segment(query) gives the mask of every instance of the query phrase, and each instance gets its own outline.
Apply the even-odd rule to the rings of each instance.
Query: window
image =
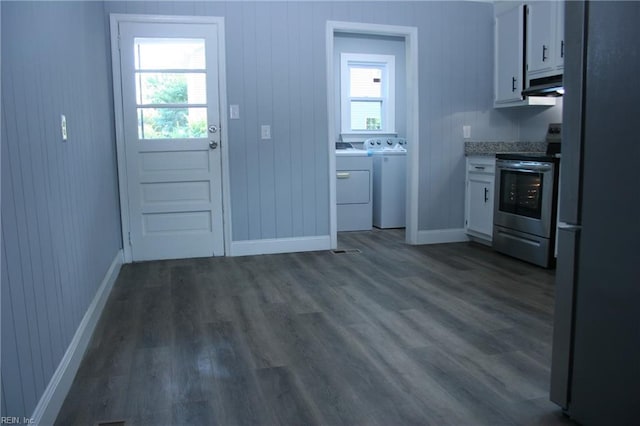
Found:
[[[149,38],[135,38],[134,55],[137,112],[138,120],[138,139],[207,138],[206,124],[207,119],[205,39]]]
[[[364,132],[370,133],[395,132],[395,98],[394,94],[395,84],[395,56],[389,55],[357,54],[341,53],[341,127],[343,133]]]

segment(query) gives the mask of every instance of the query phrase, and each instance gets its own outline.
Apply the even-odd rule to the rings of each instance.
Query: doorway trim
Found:
[[[223,225],[224,256],[230,255],[231,235],[230,186],[227,112],[225,30],[224,17],[177,16],[161,15],[123,14],[110,14],[111,51],[113,83],[115,128],[120,206],[120,210],[124,263],[132,263],[132,251],[129,242],[130,224],[128,190],[128,178],[126,168],[126,156],[125,152],[123,97],[122,91],[119,37],[119,24],[123,22],[142,23],[215,24],[217,29],[218,43],[217,49],[218,55],[218,74],[221,140],[220,146],[221,152]]]
[[[409,142],[407,169],[406,225],[405,232],[405,242],[414,245],[419,244],[418,234],[419,178],[419,118],[418,65],[418,31],[416,27],[334,21],[327,21],[326,28],[326,54],[328,125],[329,172],[330,234],[332,248],[337,248],[337,226],[335,141],[336,127],[335,116],[337,100],[334,95],[334,37],[336,32],[366,35],[375,35],[403,37],[405,42],[406,62],[406,71],[407,133],[406,138]]]

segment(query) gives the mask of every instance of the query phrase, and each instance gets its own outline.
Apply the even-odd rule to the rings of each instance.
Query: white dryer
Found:
[[[406,224],[405,212],[406,200],[406,165],[407,159],[406,138],[373,138],[365,141],[365,148],[372,152],[373,162],[373,191],[372,195],[373,207],[373,226],[380,228],[404,228]]]
[[[372,178],[373,174],[372,155],[370,151],[340,145],[340,149],[336,149],[336,193],[337,215],[337,231],[372,230]]]

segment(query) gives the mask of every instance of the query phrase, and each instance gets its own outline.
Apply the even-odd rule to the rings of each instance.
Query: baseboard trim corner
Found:
[[[424,230],[418,231],[418,244],[435,244],[446,243],[465,242],[469,240],[464,228],[449,228],[451,229],[431,230]]]
[[[324,236],[283,238],[256,240],[236,241],[231,241],[231,256],[241,256],[286,253],[312,251],[331,250],[331,244],[330,235]]]
[[[65,353],[35,409],[32,416],[33,424],[40,425],[53,425],[56,419],[72,384],[92,335],[96,325],[115,282],[123,263],[123,252],[121,248],[117,253],[105,275],[93,299],[79,325]]]

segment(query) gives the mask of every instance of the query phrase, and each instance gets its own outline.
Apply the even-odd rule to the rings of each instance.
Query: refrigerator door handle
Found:
[[[570,399],[571,369],[573,352],[574,314],[576,267],[579,256],[578,254],[581,226],[558,222],[558,255],[556,273],[554,325],[553,336],[550,399],[566,410]]]
[[[566,222],[558,221],[557,225],[558,229],[559,230],[574,231],[578,231],[582,229],[582,226],[580,225],[568,223]]]

